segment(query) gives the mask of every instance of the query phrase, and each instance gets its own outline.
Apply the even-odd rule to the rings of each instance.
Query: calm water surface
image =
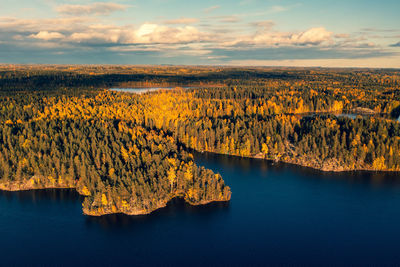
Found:
[[[197,163],[222,174],[226,182],[232,189],[232,201],[228,204],[214,204],[203,207],[191,207],[178,200],[173,201],[169,206],[150,215],[135,217],[116,215],[93,218],[82,215],[80,197],[71,190],[48,190],[16,193],[0,192],[0,245],[1,265],[45,265],[61,263],[65,265],[145,265],[234,265],[329,264],[333,265],[400,264],[399,242],[400,236],[400,177],[392,173],[356,173],[328,174],[296,166],[281,164],[273,165],[262,160],[238,158],[208,154],[195,154]]]
[[[178,88],[185,89],[194,88],[196,87],[180,87],[176,86],[178,87],[158,87],[140,88],[110,88],[109,90],[118,92],[133,93],[139,94],[156,91],[161,90],[170,90]]]

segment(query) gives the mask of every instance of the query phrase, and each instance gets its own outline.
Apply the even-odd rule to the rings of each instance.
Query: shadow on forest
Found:
[[[400,106],[397,107],[392,110],[390,116],[391,114],[391,117],[396,119],[400,117]]]
[[[186,86],[203,82],[216,82],[233,80],[238,79],[273,79],[296,80],[301,78],[303,74],[301,72],[295,73],[290,73],[285,70],[261,70],[249,69],[245,70],[237,69],[226,70],[216,73],[215,72],[188,75],[174,74],[160,74],[158,75],[150,73],[142,74],[143,73],[121,74],[104,74],[94,75],[62,72],[50,74],[42,73],[44,74],[33,75],[29,77],[24,76],[18,77],[13,77],[0,79],[0,93],[5,91],[9,92],[26,91],[27,89],[37,91],[53,91],[67,88],[80,90],[85,89],[118,87],[120,83],[129,82],[137,82],[150,81],[169,84],[179,86]],[[62,78],[59,77],[61,74]]]

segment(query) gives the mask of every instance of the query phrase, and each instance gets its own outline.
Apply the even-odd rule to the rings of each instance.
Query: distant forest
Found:
[[[326,171],[372,170],[383,171],[400,171],[400,123],[396,120],[400,115],[400,71],[392,70],[256,68],[104,66],[2,66],[0,72],[0,190],[21,190],[45,188],[75,188],[84,196],[83,211],[91,216],[111,213],[144,214],[164,206],[172,198],[181,197],[193,205],[230,200],[231,193],[221,176],[195,164],[191,152],[195,150],[293,163]],[[141,94],[114,92],[107,89],[114,87],[172,87],[178,88]],[[195,88],[181,89],[188,86]]]

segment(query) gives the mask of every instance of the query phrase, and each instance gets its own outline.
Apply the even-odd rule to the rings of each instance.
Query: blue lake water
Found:
[[[110,88],[109,90],[118,92],[133,93],[140,94],[154,91],[163,90],[170,90],[178,88],[182,89],[186,89],[193,88],[195,87],[151,87],[147,88]]]
[[[300,114],[296,115],[300,118],[301,117],[311,117],[324,115],[331,114],[339,118],[342,117],[354,120],[355,119],[359,117],[368,118],[372,117],[376,118],[380,119],[379,118],[392,120],[396,122],[400,122],[400,116],[396,119],[397,118],[393,118],[388,115],[382,114],[367,114],[347,113],[341,113],[337,114],[327,113],[308,113],[304,114]]]
[[[333,265],[400,264],[399,242],[400,236],[400,177],[394,173],[356,172],[352,173],[326,173],[286,164],[272,164],[262,160],[206,154],[195,154],[196,162],[221,174],[233,191],[231,203],[218,203],[200,207],[192,207],[176,199],[167,207],[147,216],[134,216],[114,215],[95,218],[81,215],[81,198],[71,190],[48,190],[24,192],[0,192],[0,245],[1,265],[40,265],[44,264],[83,265],[182,265],[186,266],[205,265],[275,265],[290,264],[315,265],[324,264]]]

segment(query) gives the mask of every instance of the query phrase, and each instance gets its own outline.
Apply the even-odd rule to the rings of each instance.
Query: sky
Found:
[[[68,0],[0,0],[0,63],[82,64],[141,64],[266,66],[374,67],[381,68],[400,68],[400,0],[213,0],[144,0],[86,1]]]

